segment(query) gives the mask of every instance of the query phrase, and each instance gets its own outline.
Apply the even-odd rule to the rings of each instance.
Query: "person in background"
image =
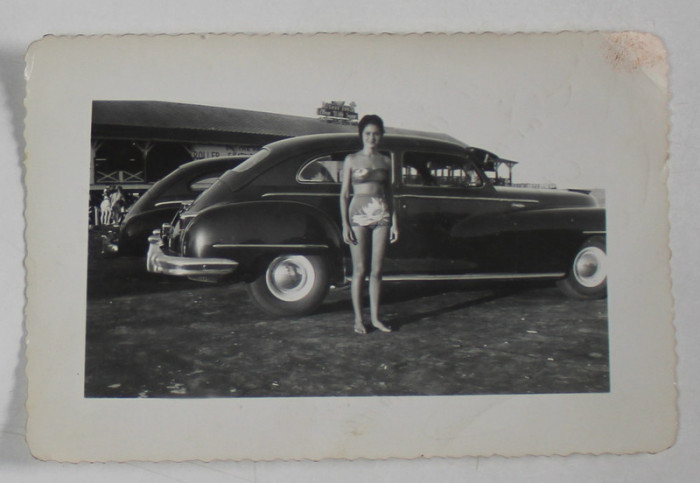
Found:
[[[111,206],[110,193],[106,187],[103,191],[102,198],[99,209],[100,209],[100,224],[105,225],[110,224],[111,220]]]
[[[126,202],[124,193],[121,186],[117,186],[110,196],[111,211],[112,219],[113,224],[120,225],[123,214],[124,207]]]

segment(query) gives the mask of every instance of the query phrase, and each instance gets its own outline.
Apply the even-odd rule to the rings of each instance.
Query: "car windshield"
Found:
[[[233,171],[238,172],[243,172],[247,171],[257,165],[265,159],[270,153],[269,149],[263,148],[247,160],[234,168]]]

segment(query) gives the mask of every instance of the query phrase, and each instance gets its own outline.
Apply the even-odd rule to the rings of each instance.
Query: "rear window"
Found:
[[[202,176],[192,181],[189,186],[190,190],[196,192],[200,192],[205,190],[209,188],[219,177],[222,173],[217,173],[211,174],[211,173]]]
[[[266,148],[262,148],[262,149],[242,163],[235,167],[232,171],[239,172],[244,172],[252,168],[258,164],[266,158],[271,152]]]

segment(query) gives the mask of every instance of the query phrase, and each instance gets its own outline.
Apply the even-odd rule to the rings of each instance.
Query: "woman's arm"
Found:
[[[356,237],[349,223],[348,212],[348,207],[350,199],[350,189],[351,167],[352,159],[350,154],[344,159],[342,181],[339,202],[340,200],[340,207],[343,239],[346,244],[356,244]]]
[[[398,241],[399,233],[396,201],[393,194],[393,181],[392,177],[394,172],[390,157],[384,157],[388,166],[389,174],[386,185],[386,196],[391,212],[392,222],[390,232],[390,243],[394,243]]]

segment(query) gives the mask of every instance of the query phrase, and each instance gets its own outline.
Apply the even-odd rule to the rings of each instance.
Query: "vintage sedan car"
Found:
[[[384,267],[384,280],[487,280],[554,279],[568,295],[588,299],[606,296],[605,212],[589,194],[560,190],[536,190],[494,186],[479,167],[481,160],[465,145],[436,139],[388,134],[382,139],[380,151],[389,156],[393,166],[392,181],[400,233],[398,242],[388,247]],[[269,144],[245,162],[226,173],[173,221],[151,236],[146,268],[151,272],[189,277],[198,280],[239,280],[247,283],[253,299],[262,309],[275,314],[300,314],[312,312],[321,304],[330,287],[348,283],[351,266],[349,251],[341,236],[339,197],[343,160],[347,154],[361,149],[359,137],[351,134],[324,134],[292,138]]]
[[[202,192],[208,188],[226,171],[238,165],[246,160],[249,156],[225,156],[198,160],[183,164],[149,188],[129,209],[119,227],[119,231],[115,240],[107,240],[103,248],[104,253],[117,253],[121,255],[145,255],[148,248],[148,237],[164,223],[171,221],[183,203],[190,203]]]

